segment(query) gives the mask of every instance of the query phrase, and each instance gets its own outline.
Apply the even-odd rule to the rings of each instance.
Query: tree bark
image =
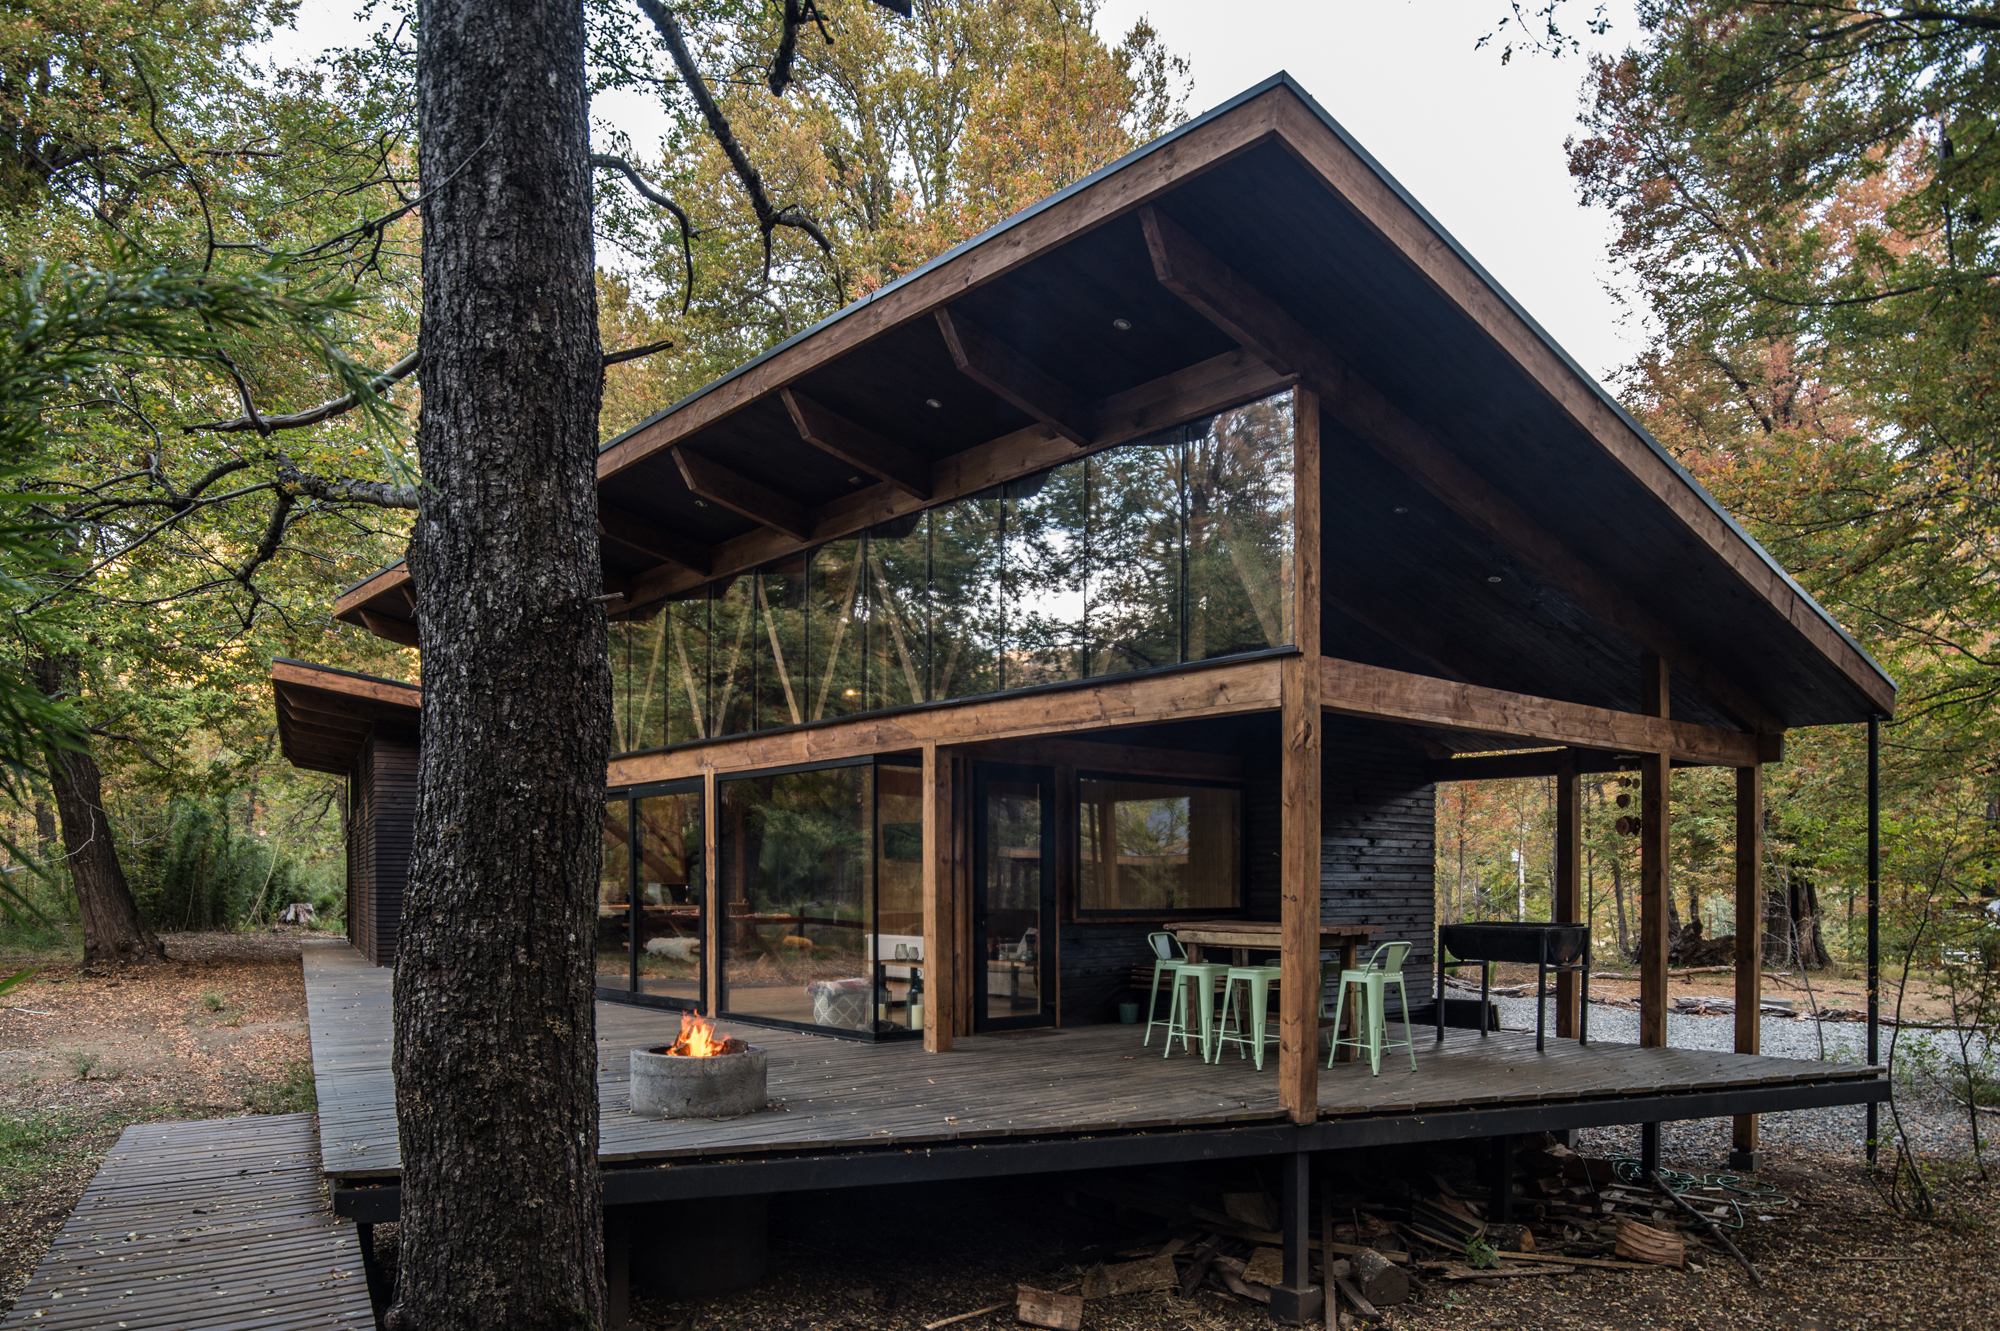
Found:
[[[44,753],[71,882],[77,895],[87,965],[144,965],[167,959],[164,947],[141,918],[122,868],[109,820],[103,806],[101,771],[90,748],[50,749]],[[74,698],[78,689],[81,665],[73,655],[35,655],[30,665],[38,687],[50,699]],[[38,827],[45,813],[37,802]]]
[[[597,540],[595,462],[602,370],[595,308],[583,12],[576,0],[420,0],[417,88],[424,209],[420,506],[409,557],[425,637],[420,800],[394,987],[395,1079],[402,1162],[399,1290],[388,1324],[412,1331],[602,1327],[605,1310],[591,943],[610,723],[610,686]]]

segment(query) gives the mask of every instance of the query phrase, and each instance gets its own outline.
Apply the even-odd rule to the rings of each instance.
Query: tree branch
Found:
[[[415,510],[420,507],[418,486],[348,478],[325,478],[308,473],[287,462],[277,470],[277,481],[289,489],[326,502],[364,504],[376,507]]]
[[[245,389],[243,394],[246,407],[245,415],[225,421],[199,423],[183,426],[184,433],[254,431],[266,437],[277,431],[307,427],[341,415],[362,404],[361,394],[348,393],[301,412],[279,416],[257,416]],[[369,389],[376,396],[417,370],[421,364],[421,351],[413,350],[370,382]]]
[[[691,247],[692,227],[687,213],[673,200],[650,185],[627,160],[621,157],[594,153],[591,158],[592,166],[620,171],[642,197],[668,211],[677,221],[684,259],[685,281],[682,315],[690,309],[694,275]],[[614,363],[607,358],[606,364]]]

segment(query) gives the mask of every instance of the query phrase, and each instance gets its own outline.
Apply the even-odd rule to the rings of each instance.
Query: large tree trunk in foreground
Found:
[[[424,217],[420,456],[425,488],[409,554],[423,641],[423,739],[415,846],[394,985],[395,1081],[402,1164],[399,1290],[391,1326],[416,1331],[599,1327],[604,1315],[591,943],[611,708],[594,484],[601,363],[594,294],[583,14],[578,0],[420,0],[417,90]]]
[[[101,772],[86,738],[78,741],[86,747],[47,750],[45,754],[67,865],[79,905],[86,965],[150,964],[167,958],[162,944],[142,920],[124,874],[108,818],[103,807]],[[37,656],[30,662],[38,688],[52,700],[75,696],[81,671],[74,656]],[[38,825],[42,810],[37,802]]]

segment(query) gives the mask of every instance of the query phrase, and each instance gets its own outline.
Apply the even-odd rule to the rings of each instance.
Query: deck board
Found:
[[[915,1042],[871,1044],[748,1026],[720,1026],[770,1050],[770,1093],[777,1108],[735,1119],[668,1122],[636,1116],[629,1110],[629,1048],[670,1040],[680,1018],[673,1012],[613,1003],[597,1005],[601,1107],[600,1160],[612,1163],[909,1146],[1281,1121],[1274,1050],[1261,1072],[1229,1051],[1218,1066],[1179,1054],[1163,1059],[1160,1037],[1143,1049],[1137,1027],[1105,1026],[960,1038],[951,1053],[927,1056]],[[1322,1118],[1431,1112],[1473,1106],[1616,1098],[1870,1077],[1872,1068],[1705,1051],[1550,1041],[1538,1055],[1531,1035],[1450,1031],[1442,1045],[1419,1028],[1416,1072],[1401,1050],[1385,1053],[1379,1078],[1359,1062],[1319,1070]],[[343,945],[307,948],[305,967],[325,1169],[342,1179],[394,1175],[399,1167],[390,1065],[390,974]]]
[[[333,1216],[323,1187],[313,1114],[135,1125],[123,1131],[1,1327],[53,1331],[95,1331],[118,1327],[212,1331],[252,1327],[265,1331],[372,1331],[374,1324],[354,1226]]]

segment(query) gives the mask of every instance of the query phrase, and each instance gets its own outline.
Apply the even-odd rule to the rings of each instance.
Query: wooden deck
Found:
[[[952,1053],[927,1055],[913,1042],[870,1044],[747,1026],[723,1027],[770,1050],[770,1094],[778,1108],[732,1120],[668,1122],[634,1116],[627,1107],[628,1049],[670,1039],[679,1017],[667,1011],[600,1002],[598,1009],[602,1109],[600,1159],[607,1163],[832,1151],[1281,1122],[1274,1051],[1261,1072],[1231,1052],[1213,1067],[1181,1054],[1162,1059],[1160,1037],[1143,1049],[1138,1028],[1112,1025],[959,1039]],[[1362,1062],[1320,1071],[1322,1120],[1548,1102],[1613,1099],[1873,1078],[1875,1069],[1725,1053],[1555,1041],[1538,1055],[1532,1036],[1451,1031],[1441,1046],[1419,1029],[1417,1070],[1386,1056],[1378,1078]],[[305,967],[325,1169],[342,1180],[394,1175],[399,1167],[389,1057],[391,976],[346,946],[307,949]]]
[[[174,1327],[184,1331],[345,1329],[372,1331],[374,1323],[354,1225],[333,1217],[320,1174],[315,1115],[298,1114],[133,1126],[124,1131],[2,1325],[44,1331]]]

